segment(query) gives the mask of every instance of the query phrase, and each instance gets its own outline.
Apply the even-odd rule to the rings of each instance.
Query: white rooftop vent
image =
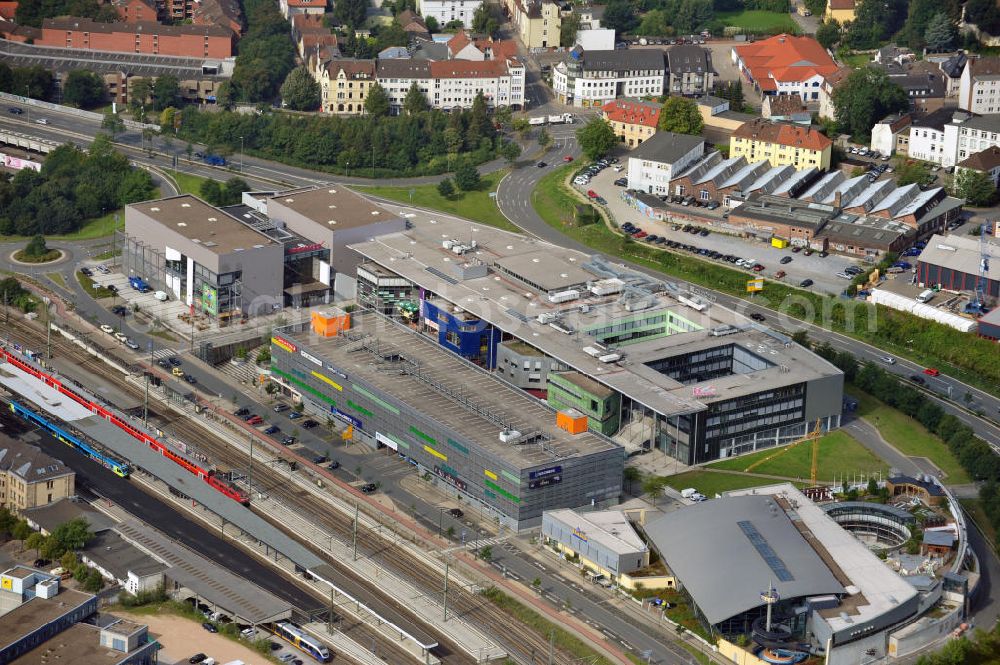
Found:
[[[191,206],[191,204],[186,202],[181,204],[181,207],[186,208],[190,208]]]
[[[511,443],[517,441],[521,437],[521,433],[516,430],[504,430],[499,433],[499,440],[504,443]]]
[[[286,203],[292,203],[294,202],[294,198],[287,198],[283,200]]]
[[[328,223],[328,225],[336,225],[338,221],[334,220],[330,220],[326,223]]]
[[[213,222],[215,222],[219,220],[215,217],[210,217],[209,216],[208,221]]]
[[[336,194],[337,192],[337,190],[335,189],[330,189],[329,188],[328,193],[332,194]]]
[[[186,222],[178,222],[177,225],[179,227],[185,227],[187,226]]]
[[[956,251],[956,248],[950,245],[938,244],[936,248],[947,251],[952,251],[952,252]]]
[[[621,359],[621,354],[615,353],[611,353],[598,357],[598,360],[603,363],[609,363],[614,362]]]
[[[152,212],[159,212],[160,210],[160,208],[155,206],[153,207],[151,207],[150,210]]]
[[[371,211],[371,213],[370,214],[374,216],[375,215],[379,215],[380,213],[380,211]]]
[[[328,208],[333,209],[337,208],[338,207],[334,204],[329,204]]]

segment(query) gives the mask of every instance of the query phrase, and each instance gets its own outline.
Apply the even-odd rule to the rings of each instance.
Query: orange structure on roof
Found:
[[[587,432],[588,428],[588,417],[575,409],[565,409],[557,412],[556,425],[560,428],[572,434],[581,434]]]
[[[336,336],[351,328],[351,314],[338,308],[331,308],[323,311],[313,311],[311,314],[311,327],[313,332],[318,335],[325,337],[331,337]]]

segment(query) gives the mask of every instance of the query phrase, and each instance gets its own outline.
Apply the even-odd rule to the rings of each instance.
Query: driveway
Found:
[[[583,193],[591,189],[608,201],[607,209],[615,223],[632,222],[647,232],[698,247],[746,258],[752,258],[766,267],[761,276],[773,279],[776,271],[783,270],[788,274],[781,280],[794,285],[807,278],[812,279],[815,283],[811,290],[837,295],[851,282],[835,276],[848,266],[859,262],[832,254],[823,259],[817,254],[809,256],[773,247],[768,243],[720,233],[707,224],[703,224],[704,228],[712,229],[711,234],[705,237],[674,229],[675,224],[686,224],[682,218],[674,222],[657,221],[647,218],[625,203],[620,197],[625,188],[613,185],[614,180],[625,176],[626,171],[617,172],[610,168],[601,172],[585,186],[576,186]],[[724,222],[720,208],[714,211],[695,209],[705,216],[714,215],[718,225]],[[678,210],[678,216],[692,209],[674,205]],[[788,264],[781,264],[780,260],[785,256],[793,258]],[[727,267],[738,269],[732,264],[723,262]]]

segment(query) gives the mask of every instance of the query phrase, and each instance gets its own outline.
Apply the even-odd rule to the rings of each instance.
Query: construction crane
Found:
[[[810,477],[810,481],[814,486],[817,481],[819,453],[819,441],[822,435],[821,430],[821,420],[817,419],[812,431],[807,433],[802,437],[773,453],[755,462],[746,468],[744,472],[750,472],[754,469],[786,453],[800,444],[808,441],[812,442]]]
[[[988,278],[990,255],[989,231],[995,231],[995,225],[1000,223],[996,218],[981,225],[980,230],[980,251],[979,270],[973,299],[965,307],[965,313],[976,315],[982,314],[986,306],[986,289]]]

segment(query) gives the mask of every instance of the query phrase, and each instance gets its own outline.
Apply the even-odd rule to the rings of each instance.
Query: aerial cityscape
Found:
[[[978,0],[0,0],[0,665],[240,665],[344,663],[355,665],[1000,665],[1000,439],[1000,2]]]

